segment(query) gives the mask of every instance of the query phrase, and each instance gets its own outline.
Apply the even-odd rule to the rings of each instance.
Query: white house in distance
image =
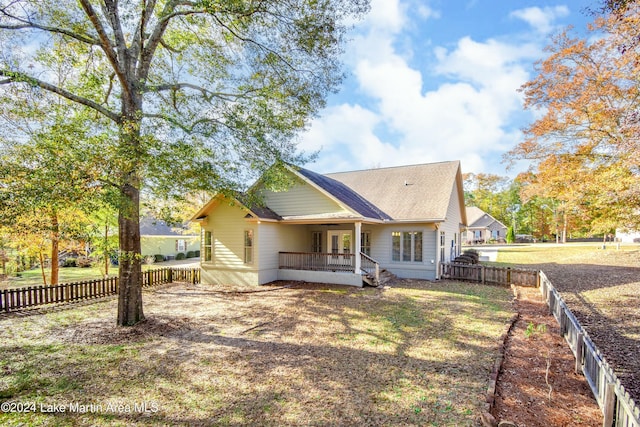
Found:
[[[503,242],[506,240],[507,227],[489,214],[477,207],[466,207],[468,225],[463,234],[463,243],[471,245],[481,243],[486,243],[490,241]]]
[[[447,162],[346,172],[323,175],[287,164],[284,171],[292,177],[294,184],[282,192],[267,190],[258,183],[251,190],[261,195],[262,206],[247,206],[239,200],[217,195],[191,218],[200,223],[202,232],[201,269],[203,283],[259,285],[278,280],[295,280],[363,286],[363,280],[375,281],[377,270],[385,269],[402,278],[438,279],[440,262],[447,262],[460,253],[460,234],[466,220],[460,162]]]

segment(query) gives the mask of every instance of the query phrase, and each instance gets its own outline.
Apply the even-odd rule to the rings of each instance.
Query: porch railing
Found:
[[[372,258],[365,254],[360,252],[361,260],[361,268],[360,266],[361,271],[367,274],[372,276],[374,279],[376,284],[379,283],[380,277],[380,268],[379,263]]]
[[[355,254],[349,253],[334,254],[332,253],[318,253],[296,252],[279,252],[279,268],[284,269],[337,272],[348,272],[355,273]]]

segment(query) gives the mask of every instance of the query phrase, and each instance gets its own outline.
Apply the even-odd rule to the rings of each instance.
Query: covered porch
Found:
[[[363,282],[376,287],[380,278],[380,267],[378,262],[360,251],[359,256],[354,253],[334,251],[330,253],[314,252],[279,252],[279,277],[291,280],[317,281],[321,282],[362,286]]]

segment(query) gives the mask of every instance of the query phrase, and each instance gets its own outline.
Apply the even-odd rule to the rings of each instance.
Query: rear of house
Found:
[[[402,278],[438,279],[439,263],[448,261],[460,253],[461,229],[466,220],[459,161],[367,170],[324,175],[287,165],[286,169],[294,184],[284,191],[273,191],[256,186],[252,190],[261,193],[262,206],[252,206],[220,195],[215,197],[194,216],[193,220],[200,222],[202,231],[202,279],[204,283],[258,285],[277,280],[295,280],[363,286],[363,279],[376,280],[376,272],[385,269]]]

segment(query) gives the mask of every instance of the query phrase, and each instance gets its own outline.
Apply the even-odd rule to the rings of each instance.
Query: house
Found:
[[[161,220],[148,216],[143,216],[140,221],[141,245],[141,252],[144,257],[149,256],[162,255],[167,259],[174,259],[178,253],[184,253],[186,258],[187,253],[199,256],[195,254],[201,249],[200,236],[190,230],[184,225],[171,226]]]
[[[489,214],[476,207],[467,207],[466,209],[468,224],[463,234],[463,244],[474,244],[487,243],[490,241],[501,242],[505,242],[507,231],[507,227]]]
[[[633,230],[624,231],[620,230],[616,230],[615,237],[616,237],[616,241],[624,243],[640,243],[640,232]]]
[[[283,191],[266,190],[258,183],[250,190],[260,195],[261,205],[255,206],[221,195],[215,197],[195,214],[192,220],[200,223],[202,232],[201,275],[203,283],[220,284],[228,283],[254,285],[264,284],[276,280],[295,280],[363,286],[363,279],[375,282],[381,269],[386,269],[400,278],[439,279],[439,263],[448,261],[459,254],[461,227],[466,223],[460,162],[452,161],[439,163],[365,170],[322,175],[306,169],[285,165],[285,172],[294,183]]]

